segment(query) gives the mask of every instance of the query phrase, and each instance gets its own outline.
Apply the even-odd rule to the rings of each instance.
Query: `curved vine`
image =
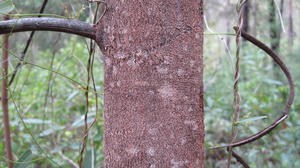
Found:
[[[288,81],[289,89],[289,96],[286,103],[283,111],[281,115],[272,123],[269,126],[262,130],[257,133],[243,139],[230,144],[225,145],[221,146],[213,147],[213,149],[221,148],[225,147],[229,148],[230,147],[236,147],[244,145],[252,142],[261,138],[269,133],[288,117],[289,111],[294,100],[295,94],[295,89],[293,79],[289,70],[287,66],[282,60],[275,52],[262,42],[257,39],[251,35],[247,33],[242,30],[239,31],[241,31],[241,35],[242,37],[256,46],[267,53],[280,68],[281,70],[285,75]],[[249,167],[242,158],[235,153],[233,153],[233,155],[237,160],[239,162],[245,167]],[[233,30],[238,31],[239,27],[235,26]]]
[[[284,120],[288,117],[289,111],[294,100],[295,94],[295,92],[294,83],[290,72],[286,65],[278,55],[271,49],[262,42],[258,40],[254,37],[247,33],[243,31],[241,31],[241,33],[242,37],[267,53],[276,63],[280,67],[282,71],[285,75],[288,81],[289,87],[289,97],[282,113],[274,122],[264,129],[255,134],[243,139],[233,143],[218,147],[214,147],[216,148],[225,147],[231,147],[229,146],[235,147],[250,143],[266,135],[270,132]],[[235,30],[238,30],[238,27],[234,27]]]

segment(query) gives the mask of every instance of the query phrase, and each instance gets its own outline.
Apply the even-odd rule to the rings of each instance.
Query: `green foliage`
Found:
[[[86,153],[83,164],[84,166],[84,168],[91,168],[95,167],[95,160],[94,149],[90,148],[92,149],[88,149],[86,152]]]
[[[14,5],[12,1],[13,0],[4,0],[0,2],[0,14],[4,15],[2,14],[7,14],[13,10],[14,9]]]
[[[14,168],[25,168],[29,167],[30,163],[31,165],[32,154],[31,150],[28,150],[19,158],[14,166]]]
[[[65,46],[54,52],[51,49],[37,52],[36,54],[28,56],[25,62],[31,63],[23,66],[15,81],[11,87],[11,93],[16,105],[15,107],[12,102],[10,106],[12,132],[14,133],[13,150],[16,155],[27,149],[32,150],[30,165],[52,165],[51,161],[43,154],[47,152],[49,157],[63,167],[69,167],[68,163],[60,156],[60,152],[67,158],[74,161],[76,164],[79,154],[84,123],[84,115],[86,107],[84,94],[85,90],[76,83],[86,86],[86,65],[88,58],[88,52],[85,41],[80,38],[72,38],[65,41]],[[103,73],[102,62],[99,57],[99,52],[96,57],[94,72],[96,75],[96,86],[99,97],[99,110],[96,114],[95,107],[95,99],[92,90],[89,99],[90,103],[88,121],[89,124],[97,117],[97,122],[91,130],[88,145],[94,147],[87,150],[85,165],[91,164],[91,150],[94,154],[92,159],[97,167],[102,163],[103,156],[102,151],[102,128],[103,124],[102,119],[103,103],[102,99],[103,83]],[[42,152],[33,140],[22,124],[22,119],[44,152]],[[14,59],[17,55],[15,52],[13,60],[13,65],[17,64],[17,59]],[[18,117],[16,111],[17,107],[20,111],[22,118]],[[0,152],[4,154],[4,148],[0,145]],[[25,166],[21,163],[16,166]],[[53,65],[50,64],[53,59]]]

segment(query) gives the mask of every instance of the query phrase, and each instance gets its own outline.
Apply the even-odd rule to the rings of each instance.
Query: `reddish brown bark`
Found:
[[[4,136],[4,140],[6,155],[7,159],[12,161],[13,159],[11,144],[10,127],[9,120],[8,99],[8,90],[7,86],[8,78],[8,55],[9,43],[8,39],[9,35],[8,34],[4,34],[6,35],[3,35],[2,56],[2,77],[3,75],[2,84],[2,94],[1,98],[3,114],[3,118]],[[8,166],[9,168],[13,168],[13,162],[8,161]],[[8,20],[9,19],[6,15],[4,18],[4,20]]]
[[[202,58],[203,31],[202,22],[202,0],[181,1],[177,0],[146,0],[128,1],[121,0],[107,2],[108,9],[97,28],[96,42],[101,46],[105,56],[105,138],[104,143],[105,167],[110,168],[130,167],[137,168],[155,168],[168,167],[181,168],[185,167],[192,168],[204,168],[204,149],[203,145],[204,139],[203,111]]]

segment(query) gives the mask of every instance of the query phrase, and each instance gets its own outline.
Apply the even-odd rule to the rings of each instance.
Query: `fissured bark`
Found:
[[[203,67],[202,58],[203,31],[202,22],[202,0],[141,0],[129,1],[121,0],[115,1],[107,1],[108,8],[104,16],[97,26],[97,34],[96,41],[102,49],[105,59],[105,106],[104,113],[105,123],[104,148],[106,168],[163,168],[167,167],[182,168],[204,168],[204,153],[203,96],[202,71]]]

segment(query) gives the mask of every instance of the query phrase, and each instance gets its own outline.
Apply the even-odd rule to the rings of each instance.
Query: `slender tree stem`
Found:
[[[13,156],[11,146],[11,140],[10,127],[9,118],[8,99],[8,84],[7,86],[8,78],[8,57],[9,39],[8,41],[9,35],[7,34],[3,36],[3,42],[2,51],[3,55],[2,60],[2,73],[3,77],[2,82],[2,95],[1,99],[3,112],[3,118],[4,136],[5,144],[6,156],[8,160],[8,168],[13,168]],[[4,20],[8,20],[9,18],[10,17],[6,16],[5,15]]]

